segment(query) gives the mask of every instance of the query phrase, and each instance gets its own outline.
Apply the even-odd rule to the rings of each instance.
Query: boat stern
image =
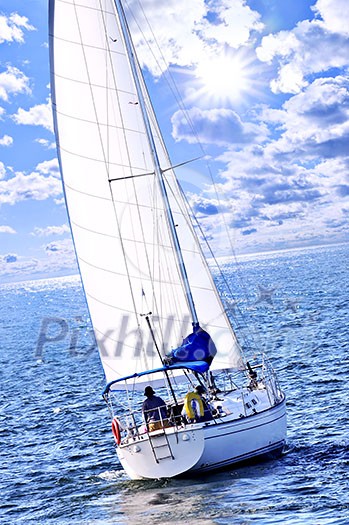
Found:
[[[156,478],[167,478],[177,476],[189,470],[198,462],[204,451],[204,432],[202,427],[194,426],[188,426],[184,429],[179,429],[171,428],[163,429],[132,438],[117,448],[117,455],[124,469],[131,479]]]

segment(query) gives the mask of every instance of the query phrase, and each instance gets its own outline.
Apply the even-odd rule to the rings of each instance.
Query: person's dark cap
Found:
[[[148,397],[153,395],[154,393],[154,391],[151,386],[148,386],[145,388],[144,395]]]
[[[204,394],[205,392],[205,390],[203,386],[201,385],[197,385],[195,389],[198,394]]]

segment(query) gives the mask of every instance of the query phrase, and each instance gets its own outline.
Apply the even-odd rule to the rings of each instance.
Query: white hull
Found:
[[[123,467],[127,473],[132,479],[172,477],[187,474],[196,474],[219,469],[282,449],[286,441],[286,419],[285,400],[282,400],[278,405],[255,414],[238,419],[227,416],[204,423],[199,423],[187,425],[183,428],[170,428],[150,434],[150,442],[148,434],[129,439],[127,444],[123,444],[118,447],[118,456]]]
[[[282,448],[285,444],[286,440],[286,417],[285,400],[278,405],[262,412],[242,419],[212,425],[204,427],[205,445],[203,453],[199,460],[190,471],[192,472],[203,472],[226,467],[230,465],[263,455]]]

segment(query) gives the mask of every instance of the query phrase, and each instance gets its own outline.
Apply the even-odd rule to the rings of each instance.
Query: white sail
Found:
[[[68,212],[83,285],[107,381],[162,365],[143,315],[151,311],[151,321],[161,352],[166,353],[180,345],[182,338],[190,334],[192,321],[174,248],[159,182],[154,173],[154,164],[138,97],[116,12],[114,0],[50,0],[51,87],[57,145]],[[174,173],[169,170],[164,174],[169,199],[200,325],[210,333],[218,351],[210,369],[241,367],[240,350],[202,254]],[[168,169],[170,164],[148,97],[143,87],[145,100],[162,169]]]

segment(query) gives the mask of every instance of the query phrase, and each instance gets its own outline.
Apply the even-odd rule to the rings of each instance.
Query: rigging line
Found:
[[[226,321],[228,327],[230,327],[234,340],[241,353],[244,359],[244,354],[228,317],[225,309],[209,268],[200,243],[190,218],[188,211],[186,213],[182,212],[182,215],[185,219],[195,241],[197,245],[198,249],[198,254],[200,255],[204,268],[209,279],[211,283],[211,290],[214,294],[223,314],[224,318]],[[179,194],[182,198],[182,203],[180,203],[173,189],[167,180],[165,179],[172,195],[175,201],[181,210],[181,204],[188,207],[191,212],[191,214],[195,219],[197,221],[195,214],[193,212],[177,179],[175,179],[176,186],[179,190]],[[206,237],[203,234],[203,236],[206,241]]]
[[[195,128],[192,120],[179,91],[176,83],[170,71],[169,66],[150,24],[146,14],[145,13],[142,4],[138,1],[139,8],[142,12],[150,32],[166,68],[165,71],[161,66],[154,53],[132,10],[130,9],[132,16],[139,30],[144,37],[144,41],[148,44],[148,48],[165,79],[178,105],[182,110],[195,137],[198,145],[206,159],[206,167],[210,176],[219,206],[221,207],[221,202],[213,176],[211,168],[207,160],[207,154],[200,140]],[[233,245],[229,229],[224,216],[223,215],[222,219],[230,247],[236,266],[245,297],[249,299],[249,294],[246,287],[245,282],[241,273],[240,265]],[[253,335],[259,340],[258,333]],[[167,77],[172,81],[170,82]]]
[[[183,100],[173,76],[170,71],[169,66],[150,24],[142,5],[138,0],[138,6],[142,12],[150,32],[154,41],[165,66],[165,69],[162,68],[149,43],[133,12],[129,6],[129,10],[139,30],[148,46],[150,52],[163,75],[179,107],[183,112],[185,116],[193,134],[196,138],[197,144],[203,153],[204,158],[207,158],[207,154],[199,138],[192,120]],[[215,185],[210,168],[206,161],[206,165],[213,183]],[[229,230],[226,227],[227,233],[229,237]]]
[[[109,179],[109,183],[114,181],[130,179],[147,176],[154,175],[156,175],[154,171],[150,172],[144,173],[141,174],[123,177],[121,177]],[[189,163],[193,162],[202,158],[202,156],[200,156],[180,163],[169,167],[165,169],[161,169],[162,174],[166,173],[166,172],[185,165]]]
[[[195,161],[199,160],[203,158],[202,156],[198,156],[198,157],[184,161],[175,165],[172,165],[165,169],[162,169],[162,173],[164,173],[168,171],[173,170],[177,168],[185,165]]]
[[[165,288],[165,293],[163,293],[163,286],[159,298],[161,310],[162,310],[166,302],[168,312],[170,313],[174,307],[174,313],[177,319],[181,318],[179,306],[181,303],[181,296],[180,291],[183,291],[179,270],[177,265],[175,265],[175,272],[170,272],[170,267],[171,255],[169,260],[166,251],[163,251],[163,258],[159,250],[155,254],[155,246],[154,244],[153,257],[153,272],[157,271],[160,282],[164,285],[167,281],[174,282],[176,276],[179,281],[179,288],[177,291],[177,287],[172,287],[170,291],[166,285]],[[157,240],[157,246],[162,246],[164,242],[169,241],[168,237],[170,234],[166,221],[164,221],[166,227],[167,237],[164,237],[163,233],[154,219],[153,224],[153,232],[154,236]],[[163,210],[159,211],[157,199],[160,199],[160,195],[155,190],[157,183],[156,179],[154,179],[153,188],[154,186],[155,206],[158,216],[165,211]],[[166,343],[162,325],[160,324],[162,339],[165,345]],[[157,267],[155,266],[157,261]]]
[[[189,282],[184,260],[176,230],[172,211],[169,202],[165,182],[161,170],[160,162],[155,141],[155,133],[160,129],[152,126],[150,114],[155,118],[150,100],[148,95],[147,90],[139,63],[135,53],[134,46],[131,37],[124,10],[120,0],[117,0],[116,5],[120,18],[126,45],[130,61],[129,60],[134,79],[144,123],[147,133],[148,142],[158,182],[165,208],[166,218],[170,229],[174,250],[179,268],[181,273],[181,281],[182,281],[188,306],[191,312],[194,327],[198,326],[199,322],[194,301]],[[163,141],[160,134],[158,140],[163,146]]]
[[[165,69],[162,68],[147,39],[135,16],[130,8],[129,9],[136,24],[139,30],[148,46],[148,49],[153,57],[163,76],[179,107],[184,113],[192,132],[196,139],[198,145],[205,156],[207,155],[200,140],[181,95],[177,87],[177,85],[170,71],[169,66],[164,55],[150,24],[147,16],[143,8],[142,4],[138,1],[138,6],[142,12],[150,32],[154,41],[165,66]]]
[[[191,213],[191,215],[194,219],[196,225],[200,232],[209,251],[211,256],[213,259],[222,279],[223,279],[224,283],[232,298],[234,298],[234,294],[228,281],[226,278],[224,273],[219,263],[203,230],[200,223],[197,218],[183,190],[180,184],[178,183],[182,196]],[[245,325],[245,327],[249,329],[249,327],[244,314],[238,305],[235,306],[240,315],[242,320]],[[249,346],[251,346],[250,342],[246,336],[242,333],[242,338],[246,341]]]
[[[120,114],[121,121],[123,125],[123,129],[124,143],[126,148],[129,166],[132,172],[132,166],[130,153],[127,142],[126,133],[126,128],[124,125],[124,119],[119,97],[119,93],[117,87],[114,68],[112,66],[112,76],[115,88]],[[140,212],[140,207],[138,202],[138,198],[135,186],[133,186],[136,203],[139,220],[141,227],[143,241],[143,245],[145,248],[145,239]],[[146,366],[148,367],[146,352],[144,350],[144,344],[140,324],[137,316],[136,305],[134,304],[135,311],[138,330],[141,336],[141,341],[143,352],[143,356]],[[126,254],[124,248],[124,244],[122,243],[124,254],[124,259],[127,273],[130,276],[128,262],[126,258]],[[115,213],[117,216],[116,209],[116,204],[111,186],[112,179],[109,179],[109,185],[114,205]],[[129,287],[134,302],[135,304],[134,292],[132,287],[130,277],[129,279]],[[138,256],[138,251],[136,251],[139,269],[141,267]],[[114,15],[117,17],[115,4],[113,4]],[[154,288],[154,284],[151,279],[151,275],[149,271],[149,275],[152,287]],[[132,230],[135,238],[134,225],[132,221]],[[144,136],[144,131],[140,132],[138,129],[138,136],[143,133]],[[108,50],[110,51],[109,40],[108,42]],[[107,32],[105,28],[105,35],[107,39]],[[119,27],[120,31],[122,35],[122,28]],[[149,261],[148,263],[148,272],[149,270]],[[119,230],[120,236],[122,232]],[[142,280],[142,276],[140,276],[141,282]],[[146,257],[148,261],[147,252]]]
[[[158,303],[157,298],[155,291],[154,279],[152,277],[151,267],[149,257],[148,251],[146,248],[146,241],[142,218],[141,213],[141,209],[139,204],[138,197],[136,190],[135,182],[133,178],[133,185],[135,197],[137,205],[138,216],[144,245],[147,264],[148,272],[150,278],[152,293],[152,297],[154,305],[156,310],[159,311]],[[119,17],[120,25],[119,29],[124,41],[125,47],[127,53],[127,47],[125,39],[124,27]],[[125,138],[125,142],[127,149],[127,154],[129,159],[129,163],[131,166],[131,161],[129,149],[127,146],[126,135]],[[143,117],[143,125],[145,129],[142,132],[142,134],[146,134],[146,126]],[[117,5],[113,2],[114,9],[117,13],[118,9]],[[138,119],[139,112],[137,110],[136,114],[138,122]],[[130,70],[131,75],[133,74],[131,65],[130,63],[131,72]],[[128,35],[128,27],[126,24],[126,30]],[[118,2],[118,6],[122,9],[122,7]],[[137,87],[135,84],[136,92],[137,92]],[[139,262],[139,268],[142,266]],[[146,360],[146,353],[144,353],[145,358]],[[139,73],[139,65],[138,67],[138,75]],[[132,46],[132,53],[133,51],[133,44]],[[114,78],[114,82],[116,86],[116,83]],[[134,79],[134,84],[136,80]],[[137,257],[138,259],[138,252]],[[113,72],[114,75],[114,69]]]
[[[91,82],[91,78],[87,59],[83,41],[82,34],[77,11],[77,6],[75,0],[74,1],[74,9],[76,21],[79,33],[80,41],[88,80],[90,88],[90,92],[95,114],[97,127],[101,146],[105,162],[105,166],[109,179],[109,166],[106,158],[102,134],[100,124],[99,122],[97,109]],[[134,310],[134,314],[137,320],[137,311],[136,304],[131,285],[130,274],[129,274],[125,256],[125,251],[121,235],[120,226],[114,203],[114,214],[120,238],[120,244],[123,251],[129,285]],[[101,0],[99,0],[99,6],[102,17],[103,28],[106,41],[106,53],[109,53],[110,61],[112,62],[110,55],[110,51],[108,37],[106,27],[105,15],[102,7]],[[138,326],[139,335],[142,337],[140,330]],[[111,198],[113,198],[112,192],[110,187]],[[115,85],[115,78],[114,81],[114,86]]]
[[[132,179],[140,177],[148,176],[153,175],[155,175],[155,172],[147,172],[149,173],[144,173],[136,175],[128,176],[124,177],[116,178],[109,179],[109,182],[119,181],[123,180]]]
[[[145,93],[148,98],[147,99],[149,103],[149,112],[148,114],[158,139],[161,145],[163,153],[168,163],[171,167],[171,162],[166,146],[164,142],[156,116],[149,95],[146,84],[144,82],[143,87]],[[183,278],[181,279],[183,290],[185,295],[187,295],[187,292]],[[161,170],[161,175],[163,179],[163,172],[173,169],[170,167],[165,170]],[[171,230],[168,224],[168,229],[170,234],[172,235]],[[178,266],[177,269],[180,273],[180,269]],[[182,251],[188,251],[186,250],[182,248]],[[190,305],[188,304],[188,305],[190,309]],[[140,78],[143,80],[143,77]],[[174,214],[177,212],[173,212]],[[139,63],[138,66],[139,68]]]

